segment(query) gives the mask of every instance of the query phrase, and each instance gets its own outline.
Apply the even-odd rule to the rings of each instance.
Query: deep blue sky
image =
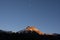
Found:
[[[0,29],[8,31],[18,31],[23,29],[28,26],[34,26],[42,31],[46,33],[60,33],[60,0],[0,0]]]

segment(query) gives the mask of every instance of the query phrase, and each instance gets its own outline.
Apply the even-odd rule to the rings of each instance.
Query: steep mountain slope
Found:
[[[26,28],[27,32],[28,30],[33,31],[39,34],[39,35],[43,35],[45,34],[36,28],[37,27],[31,26],[32,27],[29,26],[27,27]]]

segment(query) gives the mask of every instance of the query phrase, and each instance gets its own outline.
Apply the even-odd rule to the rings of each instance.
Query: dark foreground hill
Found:
[[[8,32],[0,30],[0,40],[60,40],[60,34],[49,35],[45,34],[44,35],[40,35],[34,31],[27,30],[21,31],[14,33],[16,32]]]

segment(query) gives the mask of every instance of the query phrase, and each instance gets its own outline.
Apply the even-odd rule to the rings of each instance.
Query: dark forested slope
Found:
[[[17,32],[9,32],[1,30],[0,31],[0,40],[60,40],[60,34],[56,34],[52,35],[45,34],[41,35],[34,31],[29,30],[25,30]]]

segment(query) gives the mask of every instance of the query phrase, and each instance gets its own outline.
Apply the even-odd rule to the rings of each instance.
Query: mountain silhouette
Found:
[[[51,35],[47,34],[44,33],[37,29],[36,27],[32,26],[31,27],[29,26],[24,29],[17,32],[8,31],[8,32],[1,30],[0,31],[0,40],[60,40],[60,34],[56,34],[56,33]]]

